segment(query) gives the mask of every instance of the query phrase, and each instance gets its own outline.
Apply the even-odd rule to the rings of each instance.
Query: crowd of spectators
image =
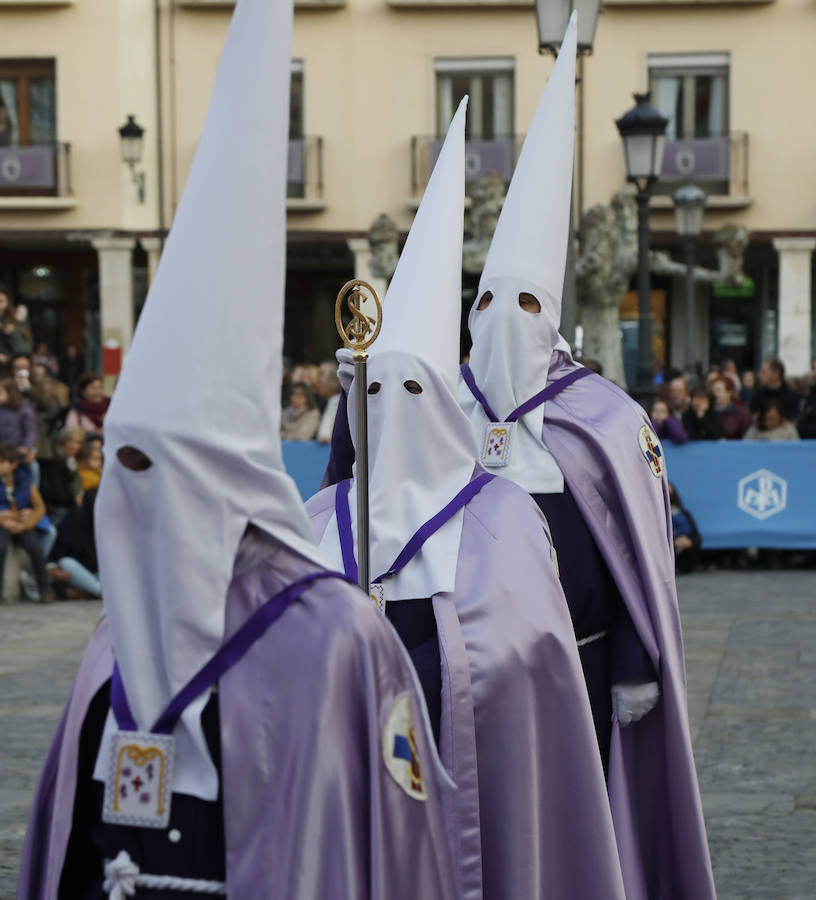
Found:
[[[685,373],[669,369],[658,389],[650,414],[653,426],[660,439],[677,444],[700,440],[742,440],[785,441],[816,438],[816,360],[812,363],[812,383],[792,386],[786,381],[784,364],[778,358],[768,358],[763,361],[758,373],[749,370],[740,374],[732,360],[713,367],[705,377],[694,381]]]
[[[0,283],[0,477],[4,485],[0,495],[0,578],[3,601],[21,596],[46,603],[59,598],[101,596],[94,540],[93,508],[102,468],[104,423],[109,401],[105,396],[101,374],[85,371],[83,356],[76,344],[67,346],[60,356],[44,342],[35,345],[24,306],[15,306],[10,289]],[[12,547],[16,555],[11,566]]]
[[[337,363],[333,360],[328,360],[318,365],[298,365],[292,368],[285,361],[283,375],[283,387],[281,427],[282,440],[299,441],[315,440],[319,443],[329,443],[341,394],[341,386],[337,373]]]

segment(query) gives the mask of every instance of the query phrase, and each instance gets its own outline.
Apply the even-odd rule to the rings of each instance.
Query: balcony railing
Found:
[[[0,147],[0,196],[55,196],[60,197],[72,195],[70,143],[64,143],[7,147]]]
[[[661,177],[657,187],[657,193],[670,193],[683,181],[690,180],[697,184],[710,195],[748,197],[748,133],[732,133],[718,137],[666,141]]]
[[[508,183],[510,179],[523,141],[523,134],[488,140],[466,140],[465,172],[466,182],[471,182],[488,173],[497,173]],[[412,193],[416,197],[425,189],[444,140],[429,136],[414,136],[411,142],[412,172]]]
[[[323,188],[323,138],[315,135],[289,140],[287,183],[287,197],[292,199],[313,200],[322,200]]]

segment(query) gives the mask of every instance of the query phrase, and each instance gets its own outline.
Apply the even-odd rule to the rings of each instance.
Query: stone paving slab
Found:
[[[719,900],[814,900],[816,896],[816,572],[701,572],[678,580],[687,662],[690,722]],[[0,805],[0,900],[12,899],[28,812],[41,765],[83,649],[99,617],[100,603],[76,602],[44,607],[32,605],[0,606]]]

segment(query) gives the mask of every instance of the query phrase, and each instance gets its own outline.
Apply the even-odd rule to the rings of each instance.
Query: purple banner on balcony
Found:
[[[729,180],[730,163],[730,142],[728,137],[711,138],[666,141],[661,176],[663,180],[677,180],[692,179],[696,181],[717,180]]]
[[[304,181],[305,158],[305,141],[302,139],[289,140],[288,153],[287,178],[288,182],[296,182],[300,183]]]
[[[0,148],[0,189],[27,188],[54,189],[55,185],[55,148],[50,146],[34,146],[32,147],[18,147]]]
[[[468,181],[476,179],[488,173],[494,172],[499,174],[505,181],[510,181],[514,167],[515,142],[512,138],[484,141],[467,141],[465,149],[465,176]],[[431,172],[436,162],[443,142],[440,140],[430,141],[429,147]]]

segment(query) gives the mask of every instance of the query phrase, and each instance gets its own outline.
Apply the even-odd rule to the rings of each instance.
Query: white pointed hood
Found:
[[[442,509],[470,480],[475,464],[475,448],[468,423],[456,399],[460,339],[462,246],[464,217],[464,164],[465,98],[454,116],[383,303],[383,322],[380,336],[371,348],[368,370],[369,485],[372,580],[387,571],[417,528]],[[461,511],[424,544],[417,557],[384,585],[387,601],[428,597],[454,588],[463,517]],[[321,548],[337,566],[341,557],[335,521],[326,529]],[[353,385],[349,393],[349,419],[353,436],[356,412]],[[340,351],[341,368],[349,375],[348,354]],[[351,502],[352,529],[356,544],[356,504]],[[416,381],[422,393],[410,393],[405,384]]]
[[[570,223],[570,211],[573,163],[577,14],[573,12],[559,54],[524,143],[490,247],[468,322],[473,342],[469,363],[475,379],[497,416],[503,418],[546,386],[548,367],[557,343]],[[508,465],[502,473],[532,492],[563,490],[563,477],[541,441],[543,406],[521,418]],[[487,419],[464,385],[459,395],[477,434],[481,436]],[[519,295],[532,294],[539,302],[541,311],[533,314],[519,307]],[[479,310],[478,305],[487,292],[493,295],[487,307]]]
[[[239,543],[249,522],[309,558],[320,559],[297,489],[284,470],[279,437],[281,369],[286,238],[285,209],[292,0],[239,0],[223,50],[208,112],[188,181],[105,423],[105,468],[95,514],[104,603],[128,700],[139,727],[150,728],[171,698],[218,650],[224,634],[226,596]],[[214,800],[219,786],[198,721],[206,696],[189,706],[176,730],[177,764],[174,790]],[[119,449],[133,445],[153,462],[146,471],[131,471],[116,458]]]

